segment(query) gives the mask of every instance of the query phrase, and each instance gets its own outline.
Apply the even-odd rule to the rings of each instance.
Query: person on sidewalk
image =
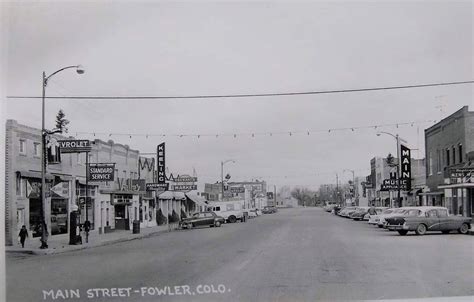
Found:
[[[28,233],[25,225],[23,225],[19,233],[20,243],[21,241],[22,248],[24,248],[25,241],[28,236]]]

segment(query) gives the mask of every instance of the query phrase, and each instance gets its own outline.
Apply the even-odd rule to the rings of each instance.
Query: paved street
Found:
[[[369,225],[365,222],[356,222],[329,214],[318,208],[282,209],[276,214],[259,217],[248,222],[225,225],[219,228],[185,230],[162,234],[155,237],[58,255],[32,256],[22,258],[7,256],[7,301],[53,301],[51,294],[44,300],[42,290],[79,289],[80,299],[72,298],[68,300],[95,301],[298,301],[407,298],[474,295],[473,262],[473,236],[453,234],[449,235],[434,234],[422,236],[409,235],[404,237]],[[100,299],[87,299],[87,289],[107,289],[106,294],[112,295],[111,288],[124,288],[120,294],[130,297],[104,297]],[[170,285],[171,290],[185,295],[157,296],[157,287],[163,288]],[[198,294],[210,288],[198,285],[213,285],[216,293]],[[95,297],[105,295],[103,290],[90,290],[89,294]]]

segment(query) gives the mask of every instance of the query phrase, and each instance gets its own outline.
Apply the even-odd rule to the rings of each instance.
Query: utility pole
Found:
[[[342,206],[342,202],[341,204],[339,197],[338,180],[338,175],[336,172],[336,199],[339,203],[341,207]]]
[[[401,197],[401,174],[400,176],[401,170],[400,146],[400,139],[398,134],[396,134],[397,148],[398,165],[397,166],[397,179],[398,197],[398,201],[397,203],[400,208],[402,206]]]

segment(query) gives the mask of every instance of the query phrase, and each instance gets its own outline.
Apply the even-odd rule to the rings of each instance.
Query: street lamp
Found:
[[[57,131],[50,132],[45,129],[45,101],[46,87],[49,79],[56,74],[66,69],[75,68],[78,74],[83,74],[85,69],[80,65],[74,65],[70,66],[67,66],[58,70],[47,76],[43,70],[42,87],[42,127],[41,134],[42,138],[41,143],[42,150],[41,163],[41,171],[42,183],[41,188],[42,200],[42,213],[41,222],[42,226],[41,245],[43,249],[48,247],[47,242],[47,227],[45,218],[46,194],[46,183],[45,178],[47,162],[46,161],[46,136],[56,132]]]
[[[231,159],[225,161],[221,161],[221,186],[222,200],[224,200],[224,192],[223,175],[223,167],[226,163],[230,162],[235,163],[235,161]]]
[[[407,141],[401,138],[400,137],[398,134],[395,135],[391,133],[387,132],[379,131],[381,132],[377,132],[376,135],[379,136],[382,134],[384,134],[392,136],[396,140],[397,156],[398,161],[397,168],[397,177],[398,197],[398,202],[399,206],[401,206],[400,197],[401,199],[400,178],[400,174],[401,170],[400,165],[401,165],[400,154],[400,142],[402,141],[405,143],[407,143]]]

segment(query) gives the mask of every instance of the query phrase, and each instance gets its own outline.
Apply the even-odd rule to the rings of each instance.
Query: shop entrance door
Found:
[[[32,236],[33,237],[37,237],[41,236],[41,210],[42,212],[41,205],[41,199],[37,199],[31,198],[29,200],[29,211],[30,229]]]
[[[121,230],[125,230],[129,229],[129,220],[126,214],[126,206],[124,205],[115,205],[115,229]]]

